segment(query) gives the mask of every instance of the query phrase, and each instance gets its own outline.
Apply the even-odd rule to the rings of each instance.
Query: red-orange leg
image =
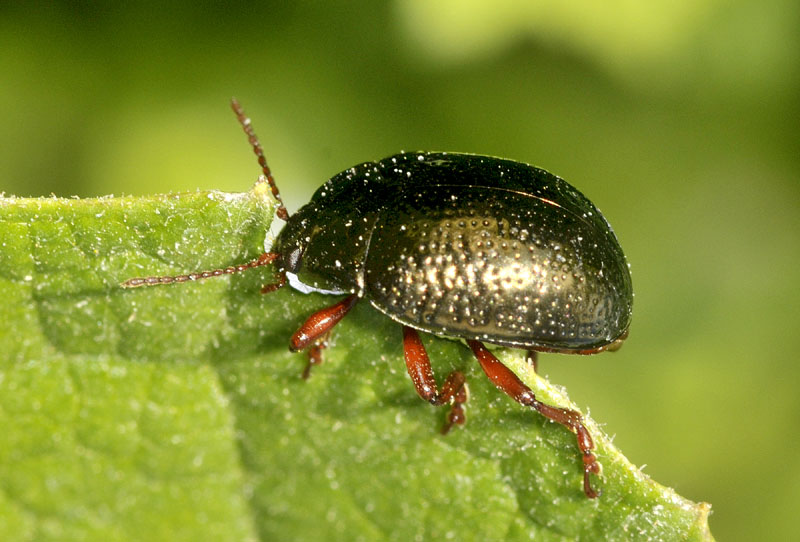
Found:
[[[403,329],[404,337],[403,341],[404,349],[404,355],[408,372],[420,397],[435,406],[450,404],[452,405],[445,424],[442,428],[442,434],[447,434],[453,425],[463,425],[465,421],[465,414],[464,405],[469,397],[464,375],[458,371],[451,372],[447,378],[440,393],[437,386],[426,350],[416,330],[405,325]]]
[[[281,288],[286,284],[287,280],[286,273],[281,271],[278,275],[278,281],[274,283],[263,285],[260,291],[263,294],[267,294],[275,291]]]
[[[327,337],[332,328],[349,312],[358,300],[357,294],[353,294],[334,305],[321,310],[311,315],[290,339],[290,351],[297,351],[303,350],[310,346],[309,355],[309,362],[303,373],[304,379],[309,377],[311,366],[322,364],[322,351],[327,344]]]
[[[330,330],[314,342],[314,344],[308,349],[308,362],[302,374],[302,379],[307,380],[310,376],[312,367],[318,365],[322,364],[323,360],[322,352],[328,345],[328,339],[330,335]]]
[[[528,387],[511,371],[504,365],[479,341],[469,340],[467,342],[490,380],[499,388],[519,403],[533,408],[549,419],[565,426],[577,435],[578,446],[583,455],[584,483],[584,492],[588,498],[595,498],[600,494],[592,488],[590,482],[590,474],[598,474],[600,470],[600,465],[592,451],[595,447],[591,436],[582,421],[581,415],[576,411],[554,407],[544,404],[537,400],[532,390]]]

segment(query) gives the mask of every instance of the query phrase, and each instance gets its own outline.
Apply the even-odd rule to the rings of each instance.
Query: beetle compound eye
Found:
[[[291,251],[287,253],[284,259],[284,264],[286,268],[286,271],[293,273],[298,273],[301,263],[302,256],[304,251],[303,247],[298,246]]]

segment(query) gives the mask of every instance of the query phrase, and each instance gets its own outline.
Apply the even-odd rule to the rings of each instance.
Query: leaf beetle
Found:
[[[203,279],[274,263],[279,281],[262,287],[262,294],[274,291],[288,283],[296,288],[346,296],[342,300],[311,315],[290,339],[291,351],[307,350],[310,358],[303,375],[307,379],[311,366],[321,363],[328,333],[361,298],[402,326],[405,363],[418,395],[434,405],[451,405],[442,433],[465,421],[466,383],[463,374],[454,370],[439,389],[418,331],[465,340],[490,380],[508,396],[575,432],[583,461],[583,490],[590,499],[599,495],[590,482],[590,475],[600,473],[592,438],[577,411],[546,405],[487,349],[483,343],[525,349],[535,366],[537,352],[591,354],[619,348],[627,336],[631,317],[633,294],[629,269],[613,229],[592,202],[564,180],[541,169],[505,159],[477,155],[436,152],[403,153],[355,166],[329,179],[298,212],[289,217],[250,121],[235,98],[231,105],[250,142],[278,204],[276,215],[287,222],[269,251],[242,265],[175,276],[135,278],[123,282],[122,287],[150,286]]]

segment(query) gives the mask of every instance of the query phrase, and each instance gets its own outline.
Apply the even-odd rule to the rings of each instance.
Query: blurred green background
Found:
[[[44,8],[6,2],[0,10],[0,191],[21,196],[135,194],[213,188],[244,192],[258,176],[257,164],[227,104],[235,94],[251,116],[290,210],[302,205],[323,181],[346,167],[406,150],[446,150],[497,155],[539,165],[567,179],[595,202],[613,224],[631,264],[636,294],[631,337],[620,353],[589,357],[543,356],[540,369],[591,412],[630,459],[652,477],[689,498],[712,503],[711,529],[719,540],[794,539],[800,494],[800,464],[793,455],[800,446],[800,286],[800,151],[797,132],[800,115],[800,4],[792,0],[575,1],[405,1],[385,2],[294,2],[259,6],[138,3],[136,7],[58,2]]]

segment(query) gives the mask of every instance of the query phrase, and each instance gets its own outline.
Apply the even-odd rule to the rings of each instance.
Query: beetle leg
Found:
[[[544,404],[537,400],[532,390],[527,386],[510,370],[497,359],[480,341],[468,340],[467,342],[490,380],[499,388],[519,403],[533,408],[549,419],[565,426],[577,435],[578,446],[583,455],[584,483],[584,492],[588,498],[595,498],[600,494],[592,488],[590,482],[590,474],[599,474],[600,466],[593,452],[594,444],[590,434],[584,425],[580,414],[576,411],[554,407]]]
[[[309,352],[309,363],[303,373],[303,378],[309,378],[311,365],[319,365],[322,361],[321,352],[327,344],[327,337],[331,330],[354,306],[358,299],[357,294],[352,294],[336,304],[321,310],[311,315],[292,336],[290,342],[290,350],[294,352],[303,350],[310,346],[312,347]]]
[[[452,405],[445,424],[442,428],[441,433],[446,435],[453,425],[463,425],[466,419],[464,405],[468,398],[468,391],[463,373],[455,370],[449,374],[440,392],[437,386],[426,350],[416,330],[405,325],[403,329],[404,337],[403,341],[404,349],[404,355],[408,372],[420,397],[436,406],[448,404]]]
[[[285,272],[280,272],[278,275],[278,281],[274,283],[269,284],[262,286],[260,292],[263,294],[267,294],[275,291],[283,287],[287,283],[287,278]]]
[[[308,362],[302,374],[302,379],[307,380],[310,376],[311,370],[313,366],[320,365],[323,361],[322,352],[328,345],[328,339],[330,335],[330,330],[315,341],[308,351]]]

